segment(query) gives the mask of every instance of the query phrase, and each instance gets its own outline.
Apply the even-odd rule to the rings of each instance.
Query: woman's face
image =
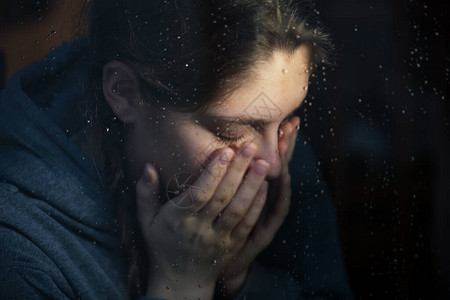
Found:
[[[177,113],[169,112],[150,118],[145,114],[135,122],[133,131],[127,143],[127,154],[130,159],[130,169],[134,178],[139,178],[146,163],[154,163],[160,175],[160,181],[164,188],[181,174],[191,174],[194,180],[200,170],[208,164],[210,155],[215,149],[234,145],[238,147],[247,141],[252,141],[259,147],[254,159],[264,159],[271,165],[266,180],[275,179],[281,173],[281,163],[278,151],[279,127],[300,105],[306,96],[309,76],[309,68],[308,49],[303,46],[296,50],[288,61],[283,52],[276,52],[273,56],[271,61],[257,66],[256,71],[257,77],[245,83],[225,100],[220,102],[206,110],[203,114],[193,113]]]

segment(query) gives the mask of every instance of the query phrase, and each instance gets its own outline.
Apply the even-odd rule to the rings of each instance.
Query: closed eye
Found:
[[[238,137],[229,137],[222,135],[219,134],[218,137],[218,141],[222,144],[227,145],[231,145],[236,143],[240,141],[244,136],[245,135],[242,135]]]
[[[251,119],[239,117],[209,116],[203,116],[202,120],[205,127],[215,134],[218,142],[224,145],[230,145],[235,144],[246,138],[254,137],[257,134],[264,134],[265,126],[271,122],[264,120]],[[290,120],[298,111],[301,105],[299,105],[295,110],[290,113],[287,117],[283,119],[279,126],[281,126]],[[243,127],[247,128],[246,130],[242,130]]]

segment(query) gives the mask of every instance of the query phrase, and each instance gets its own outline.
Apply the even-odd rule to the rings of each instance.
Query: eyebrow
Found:
[[[206,114],[202,117],[205,118],[207,122],[210,122],[218,124],[237,124],[242,125],[251,126],[255,128],[260,128],[269,124],[272,120],[254,118],[248,115],[229,116],[213,115]],[[286,121],[290,117],[296,113],[301,107],[305,101],[303,101],[285,118],[284,118],[282,122]]]
[[[264,126],[270,123],[270,121],[266,119],[258,119],[247,116],[249,115],[229,116],[223,116],[217,115],[219,116],[211,115],[205,115],[205,119],[208,121],[212,121],[213,123],[224,124],[236,124],[249,126]]]

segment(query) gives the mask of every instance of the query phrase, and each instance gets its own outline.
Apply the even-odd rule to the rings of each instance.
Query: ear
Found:
[[[136,113],[140,96],[139,93],[139,83],[136,75],[132,69],[125,63],[120,61],[110,61],[103,68],[103,94],[105,99],[117,117],[124,123],[132,123],[136,121]]]

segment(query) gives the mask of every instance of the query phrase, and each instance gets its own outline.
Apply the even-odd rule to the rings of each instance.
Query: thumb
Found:
[[[159,185],[157,172],[155,167],[151,164],[146,164],[144,169],[143,174],[137,183],[136,188],[136,212],[138,220],[141,225],[142,226],[150,223],[158,213],[160,209],[161,205],[159,198]]]

